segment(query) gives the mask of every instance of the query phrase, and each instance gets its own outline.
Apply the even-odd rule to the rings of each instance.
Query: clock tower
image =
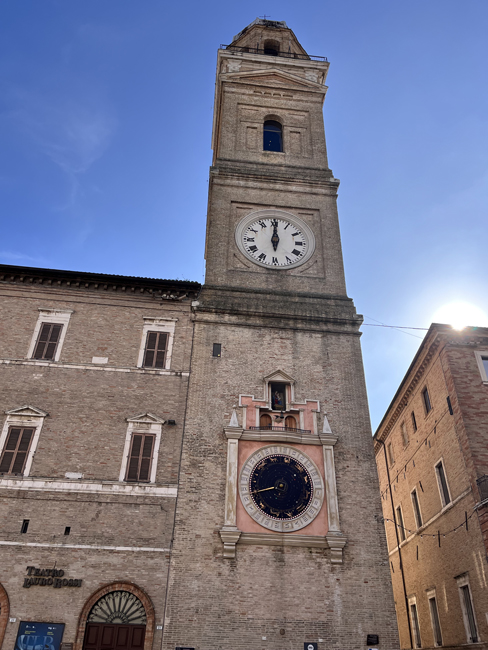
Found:
[[[338,183],[328,166],[322,109],[326,91],[325,81],[329,64],[324,58],[308,55],[286,23],[257,19],[218,52],[206,243],[206,282],[193,307],[194,328],[191,371],[184,432],[162,648],[189,647],[201,650],[260,648],[264,650],[301,649],[304,644],[318,643],[318,650],[366,648],[367,635],[377,635],[379,650],[399,647],[359,341],[361,320],[346,293],[336,204]]]

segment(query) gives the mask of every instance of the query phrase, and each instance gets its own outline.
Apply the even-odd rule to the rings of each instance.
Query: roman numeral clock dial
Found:
[[[256,264],[264,267],[278,269],[286,269],[298,266],[309,260],[315,249],[315,239],[311,230],[307,224],[294,215],[278,210],[262,210],[250,214],[240,221],[236,229],[236,242],[240,250],[245,256]]]

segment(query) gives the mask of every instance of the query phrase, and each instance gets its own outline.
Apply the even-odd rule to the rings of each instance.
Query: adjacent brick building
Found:
[[[206,246],[206,284],[1,266],[0,362],[3,427],[0,439],[0,504],[3,524],[0,539],[0,634],[6,633],[4,647],[59,649],[62,633],[63,650],[143,650],[162,648],[290,650],[317,643],[319,650],[397,649],[398,640],[359,342],[361,319],[346,293],[336,203],[339,182],[328,168],[322,110],[328,61],[308,55],[285,23],[257,19],[219,51]]]
[[[401,644],[401,648],[460,647],[468,643],[487,648],[488,626],[487,560],[488,556],[488,329],[470,327],[457,331],[446,325],[432,324],[374,437],[376,456]]]

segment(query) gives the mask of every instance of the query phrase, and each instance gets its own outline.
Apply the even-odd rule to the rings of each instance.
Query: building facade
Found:
[[[128,650],[163,648],[292,650],[305,643],[315,649],[398,648],[398,640],[359,341],[361,320],[346,292],[336,203],[339,182],[328,167],[322,110],[328,61],[308,55],[285,23],[257,19],[218,53],[206,245],[206,280],[203,288],[195,283],[2,267],[3,331],[0,364],[4,377],[0,488],[6,529],[0,541],[1,622],[6,644],[22,650],[42,643],[51,650]]]
[[[488,626],[486,613],[488,609],[487,581],[488,538],[487,534],[488,478],[488,328],[466,328],[459,333],[449,326],[433,324],[430,328],[375,435],[375,449],[401,644],[402,648],[460,647],[470,643],[487,648]]]

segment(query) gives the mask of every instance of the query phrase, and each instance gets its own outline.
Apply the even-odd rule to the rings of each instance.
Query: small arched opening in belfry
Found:
[[[264,42],[264,53],[265,55],[274,56],[278,56],[280,51],[280,45],[278,41],[269,39]]]
[[[263,150],[266,151],[283,152],[283,128],[281,123],[276,120],[268,119],[264,121],[263,130]]]

